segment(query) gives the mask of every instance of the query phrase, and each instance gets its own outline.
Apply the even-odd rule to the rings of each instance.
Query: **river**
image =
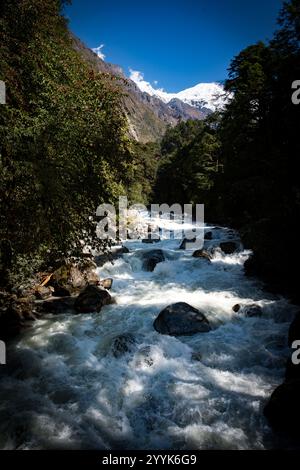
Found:
[[[7,353],[8,366],[0,368],[0,447],[7,449],[250,449],[263,449],[275,447],[274,438],[262,413],[263,407],[272,391],[282,381],[287,355],[287,329],[296,309],[283,297],[268,293],[258,279],[244,277],[243,265],[250,253],[241,246],[238,252],[227,256],[217,248],[210,263],[204,259],[192,258],[192,250],[179,250],[180,239],[164,239],[154,245],[131,240],[125,243],[130,252],[98,269],[99,277],[113,277],[112,293],[117,303],[103,307],[99,314],[72,315],[68,313],[45,316],[24,332],[19,339],[9,346]],[[187,336],[173,337],[159,334],[153,327],[153,321],[165,306],[182,300],[203,311],[213,328],[210,332]],[[142,271],[141,250],[155,249],[164,249],[166,260],[158,264],[153,272]],[[206,231],[212,231],[213,239],[205,242],[205,247],[210,250],[224,240],[237,239],[238,235],[229,229],[206,226]],[[259,304],[263,313],[261,317],[248,317],[232,310],[233,304]],[[124,354],[114,356],[112,346],[115,336],[129,334],[133,338]]]

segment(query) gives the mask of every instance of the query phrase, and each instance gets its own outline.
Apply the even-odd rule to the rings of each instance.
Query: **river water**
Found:
[[[7,366],[0,368],[0,447],[7,449],[259,449],[275,447],[274,439],[262,413],[263,407],[274,388],[282,381],[286,359],[289,353],[287,346],[287,329],[295,311],[285,298],[268,293],[258,280],[245,277],[242,266],[250,253],[241,247],[237,253],[228,256],[216,248],[211,264],[204,259],[192,258],[192,250],[179,250],[180,239],[164,240],[152,245],[136,241],[125,242],[130,251],[112,264],[108,262],[98,270],[100,278],[110,277],[114,279],[111,293],[118,303],[103,307],[100,313],[76,315],[68,314],[48,315],[37,321],[7,351]],[[153,329],[153,322],[158,314],[165,306],[178,301],[187,302],[205,313],[212,327],[212,331],[191,336],[172,337],[160,334]],[[155,249],[164,249],[166,261],[158,264],[153,272],[142,271],[141,250]],[[214,239],[205,242],[205,249],[217,247],[221,241],[239,237],[233,231],[206,226],[206,231],[212,230]],[[258,304],[262,308],[263,316],[248,318],[242,313],[234,313],[232,306],[237,304]],[[114,355],[113,343],[116,336],[126,334],[133,338],[124,354]]]

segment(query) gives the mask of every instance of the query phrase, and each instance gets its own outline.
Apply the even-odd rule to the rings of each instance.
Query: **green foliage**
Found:
[[[219,145],[215,130],[210,117],[210,122],[190,120],[186,122],[182,122],[167,131],[161,143],[161,150],[162,156],[157,179],[155,193],[156,199],[160,202],[166,202],[170,204],[177,202],[181,204],[189,203],[193,204],[207,202],[211,190],[214,184],[214,180],[215,174],[219,171],[218,160],[218,153]]]
[[[32,257],[39,253],[49,257],[65,255],[81,249],[83,241],[95,247],[99,241],[95,239],[95,211],[100,202],[114,202],[119,195],[124,193],[129,182],[128,175],[131,171],[132,157],[130,144],[127,137],[127,123],[122,108],[119,88],[112,77],[92,72],[73,49],[64,18],[60,14],[61,2],[56,0],[5,0],[1,4],[0,31],[2,39],[0,53],[0,78],[6,82],[7,92],[7,104],[0,107],[1,239],[9,240],[15,259],[21,256]]]
[[[132,144],[133,164],[131,168],[131,178],[129,188],[129,199],[131,203],[141,203],[145,205],[149,204],[152,198],[153,187],[155,182],[158,164],[159,164],[160,154],[159,144],[154,142],[150,142],[146,144],[135,142]]]
[[[220,158],[224,167],[224,175],[215,188],[222,197],[219,214],[228,221],[243,230],[245,242],[255,250],[255,258],[260,273],[283,286],[291,288],[295,281],[291,272],[291,266],[300,262],[298,251],[294,253],[292,262],[287,255],[287,246],[294,247],[298,241],[296,227],[300,214],[300,193],[298,156],[300,152],[299,138],[300,108],[292,103],[292,82],[300,78],[300,0],[293,0],[284,4],[279,20],[279,29],[269,44],[258,43],[245,49],[232,61],[226,86],[227,91],[234,93],[234,97],[224,113],[219,130],[221,145],[221,153]]]

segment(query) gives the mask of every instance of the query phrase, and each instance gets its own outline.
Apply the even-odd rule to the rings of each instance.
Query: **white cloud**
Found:
[[[161,88],[154,88],[151,84],[151,83],[144,80],[144,75],[142,72],[130,69],[129,68],[130,74],[130,79],[135,82],[138,87],[142,92],[146,92],[152,96],[154,95],[157,96],[165,102],[169,102],[171,98],[172,100],[173,95],[166,92]],[[154,85],[157,85],[158,81],[153,81]]]
[[[102,51],[102,50],[104,46],[104,44],[101,44],[101,45],[95,48],[92,48],[92,51],[96,53],[100,59],[104,60],[106,56],[105,55]]]

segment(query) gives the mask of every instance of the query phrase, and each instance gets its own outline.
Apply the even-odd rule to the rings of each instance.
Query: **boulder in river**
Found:
[[[269,423],[274,430],[281,431],[291,434],[295,434],[300,435],[300,429],[299,425],[300,419],[300,408],[299,404],[300,390],[300,379],[293,379],[285,382],[276,388],[273,392],[267,404],[264,409],[264,414],[269,422]]]
[[[54,295],[61,297],[70,295],[78,292],[86,286],[90,284],[95,285],[99,285],[99,277],[95,270],[97,266],[91,258],[85,258],[78,262],[68,261],[63,264],[55,271],[46,285],[47,287],[52,286],[54,289]]]
[[[173,336],[188,335],[192,335],[201,332],[207,332],[211,330],[210,324],[204,314],[197,309],[184,302],[177,302],[179,303],[172,304],[163,309],[155,320],[153,325],[156,331],[162,334],[165,334]]]
[[[99,312],[103,306],[111,303],[111,296],[108,291],[102,288],[92,285],[88,285],[78,296],[75,301],[74,307],[77,313],[84,313]]]
[[[237,251],[238,247],[238,246],[237,242],[231,241],[227,241],[225,242],[221,242],[220,245],[221,250],[226,254],[232,254]]]
[[[162,249],[156,249],[155,250],[151,250],[144,252],[142,256],[143,264],[143,270],[148,271],[153,271],[158,263],[165,261],[165,257]]]
[[[194,252],[192,255],[194,258],[203,258],[210,262],[212,257],[206,250],[200,249],[195,251]]]
[[[133,347],[135,343],[135,340],[132,334],[128,333],[124,334],[122,334],[114,338],[112,344],[112,353],[116,358],[120,357],[128,352],[132,351]]]
[[[249,317],[261,317],[262,315],[262,310],[260,306],[256,304],[251,304],[242,306],[239,304],[235,304],[232,308],[233,311],[237,313],[238,311],[240,314],[244,314],[244,316]]]

